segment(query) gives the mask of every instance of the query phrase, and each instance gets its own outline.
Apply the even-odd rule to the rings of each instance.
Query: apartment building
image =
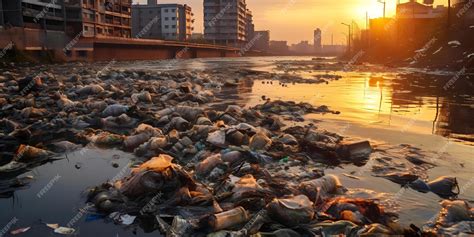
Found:
[[[23,27],[33,29],[37,29],[63,31],[72,38],[81,33],[83,37],[99,37],[106,36],[123,37],[127,38],[131,37],[131,0],[24,0],[18,1],[4,0],[0,0],[2,10],[0,24],[15,27]]]
[[[63,0],[24,0],[18,1],[4,0],[0,0],[0,25],[15,27],[23,27],[40,29],[64,31],[65,27]]]
[[[396,10],[398,20],[399,19],[404,19],[408,18],[415,19],[431,19],[440,18],[444,17],[447,13],[447,9],[445,6],[441,5],[434,7],[431,5],[426,5],[418,2],[414,0],[410,0],[410,2],[402,3],[397,5]]]
[[[238,47],[243,46],[247,40],[246,34],[247,26],[247,9],[245,0],[204,0],[204,35],[205,39],[216,44],[221,44],[230,45]]]
[[[270,31],[255,31],[254,33],[256,41],[255,41],[253,46],[252,49],[264,52],[268,52],[269,51],[270,43]],[[258,35],[258,39],[257,37]]]
[[[131,38],[131,4],[132,0],[64,0],[64,3],[66,11],[66,32],[70,35],[76,35],[82,32],[82,37],[116,37]]]
[[[132,36],[139,38],[146,38],[155,39],[174,40],[185,41],[190,39],[192,34],[194,21],[191,7],[185,4],[157,4],[156,1],[148,1],[148,4],[144,5],[132,5]]]

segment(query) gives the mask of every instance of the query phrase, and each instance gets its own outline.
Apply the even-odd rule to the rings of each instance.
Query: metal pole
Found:
[[[449,28],[451,24],[451,0],[448,0],[448,12],[447,27]]]
[[[348,51],[350,54],[351,50],[351,26],[350,24],[342,23],[340,24],[344,25],[348,27],[349,36],[348,34]]]
[[[381,1],[383,0],[378,0],[378,2],[383,4],[383,18],[387,17],[386,16],[386,1],[385,0]]]
[[[366,11],[366,29],[367,31],[369,27],[368,24],[368,17],[369,19],[368,15],[368,11]]]
[[[384,5],[383,10],[383,17],[385,20],[386,16],[386,1],[384,1],[383,4]]]

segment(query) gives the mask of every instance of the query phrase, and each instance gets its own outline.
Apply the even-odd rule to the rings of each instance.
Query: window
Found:
[[[172,17],[172,20],[176,20],[176,17]]]
[[[79,50],[81,51],[77,51],[77,56],[83,58],[87,57],[87,53],[88,55],[87,51],[83,50]]]
[[[168,29],[169,27],[169,25],[165,25],[165,29]]]
[[[175,11],[176,13],[176,9],[172,9],[173,14]]]
[[[165,17],[165,20],[169,20],[169,17]]]
[[[176,25],[172,25],[172,28],[175,29],[176,27]]]
[[[167,12],[165,13],[169,12],[168,9],[165,9],[164,12]]]

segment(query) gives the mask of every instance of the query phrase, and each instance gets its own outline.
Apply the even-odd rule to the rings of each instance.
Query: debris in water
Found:
[[[54,228],[54,233],[56,233],[66,235],[70,235],[74,233],[75,231],[75,229],[66,227],[59,227],[55,229]]]
[[[26,228],[21,228],[14,230],[10,232],[13,236],[14,235],[20,234],[26,232],[32,228],[30,227],[24,227]]]

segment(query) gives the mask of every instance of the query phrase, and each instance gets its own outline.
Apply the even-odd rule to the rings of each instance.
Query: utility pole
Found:
[[[378,2],[383,4],[383,17],[385,20],[386,16],[386,1],[384,0],[379,0]]]
[[[350,54],[351,50],[351,24],[341,23],[343,25],[347,26],[348,28],[348,51]]]
[[[366,30],[370,29],[369,28],[368,23],[369,16],[368,15],[368,11],[366,11]]]

